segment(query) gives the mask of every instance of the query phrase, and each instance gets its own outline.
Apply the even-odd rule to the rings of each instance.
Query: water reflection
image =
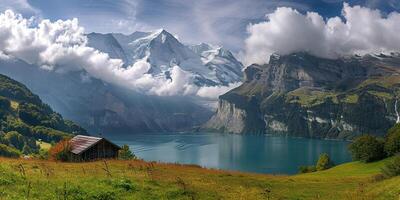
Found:
[[[149,161],[157,161],[187,164],[195,164],[210,168],[214,168],[234,170],[262,173],[285,174],[292,174],[297,172],[300,165],[311,165],[315,163],[321,153],[327,152],[337,164],[350,161],[350,157],[347,151],[347,143],[342,141],[319,140],[302,138],[278,137],[259,135],[235,135],[229,134],[187,133],[183,134],[177,133],[165,134],[127,135],[110,138],[119,145],[128,144],[135,154],[139,157]]]

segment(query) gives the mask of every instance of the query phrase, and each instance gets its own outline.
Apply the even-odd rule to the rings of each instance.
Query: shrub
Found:
[[[12,117],[7,117],[6,121],[2,123],[3,129],[3,131],[8,132],[12,131],[16,131],[21,134],[25,136],[31,136],[32,133],[30,127],[26,124],[20,120],[16,118]]]
[[[39,152],[38,156],[39,154],[39,159],[47,160],[49,157],[49,150],[47,149],[41,149],[40,148]]]
[[[314,166],[300,166],[299,168],[299,172],[302,173],[307,173],[314,172],[316,171],[316,167]]]
[[[127,179],[122,179],[120,180],[116,180],[112,183],[113,187],[122,189],[126,191],[133,191],[135,188],[135,186],[131,180]]]
[[[128,145],[123,145],[121,149],[120,151],[119,149],[119,159],[124,160],[128,160],[135,159],[136,157],[130,150]]]
[[[384,176],[388,178],[400,175],[400,155],[396,155],[393,160],[386,163],[382,169],[382,172]]]
[[[332,161],[330,159],[329,155],[325,153],[321,154],[317,162],[316,167],[315,167],[317,171],[320,171],[325,170],[330,168],[334,165]]]
[[[10,101],[9,100],[5,98],[0,96],[0,111],[5,111],[10,109],[11,105]]]
[[[43,141],[47,142],[60,141],[66,138],[71,137],[71,135],[67,133],[50,128],[42,126],[35,126],[32,130],[32,134],[34,138],[43,140]]]
[[[70,154],[71,146],[69,140],[65,139],[56,144],[52,147],[50,148],[49,153],[50,157],[52,160],[65,161],[70,161],[71,159]]]
[[[370,162],[374,161],[379,160],[385,157],[384,148],[384,142],[376,137],[375,136],[367,135],[357,137],[349,146],[349,149],[352,155],[353,159],[354,160],[358,160],[364,162]]]
[[[388,156],[392,156],[400,152],[400,124],[396,124],[393,128],[389,129],[389,130],[386,137],[384,148],[385,151]]]
[[[8,157],[17,158],[19,157],[21,153],[16,149],[3,144],[0,144],[0,156]]]
[[[103,191],[93,191],[89,198],[87,199],[100,200],[113,200],[117,199],[116,194],[115,192],[106,190],[101,190]]]
[[[4,139],[11,145],[17,149],[22,150],[25,144],[25,139],[22,135],[15,131],[10,131],[12,132],[9,132],[4,135]]]

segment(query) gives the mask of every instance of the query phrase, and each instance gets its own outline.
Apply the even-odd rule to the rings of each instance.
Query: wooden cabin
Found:
[[[104,138],[94,137],[91,136],[77,135],[70,140],[70,146],[71,160],[76,162],[83,161],[89,161],[103,159],[112,159],[118,157],[118,153],[121,148],[117,145]]]

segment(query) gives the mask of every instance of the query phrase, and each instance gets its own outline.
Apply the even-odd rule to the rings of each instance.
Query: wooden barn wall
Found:
[[[80,155],[74,155],[73,158],[74,161],[81,161],[94,160],[106,158],[117,158],[118,156],[118,148],[115,147],[115,146],[104,140],[102,140],[95,145],[91,147],[84,152]]]

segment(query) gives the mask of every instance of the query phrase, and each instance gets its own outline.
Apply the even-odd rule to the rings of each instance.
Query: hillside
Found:
[[[292,176],[279,176],[244,173],[207,169],[194,166],[171,164],[151,163],[140,161],[104,161],[85,163],[60,163],[48,161],[36,160],[8,159],[0,158],[0,199],[105,199],[109,200],[118,199],[249,199],[350,199],[355,200],[360,199],[367,200],[374,199],[397,200],[400,194],[400,177],[383,180],[377,175],[385,161],[367,164],[356,162],[344,164],[325,171]]]
[[[251,65],[245,71],[246,79],[243,84],[220,97],[218,110],[205,126],[206,129],[235,133],[263,133],[318,138],[351,138],[362,133],[369,133],[382,136],[398,119],[397,100],[400,89],[400,58],[399,54],[383,55],[373,55],[345,57],[337,59],[328,59],[316,57],[306,53],[295,53],[286,56],[272,55],[268,64],[262,65]]]
[[[40,150],[37,143],[38,139],[48,143],[60,141],[63,137],[68,137],[74,134],[80,133],[85,134],[85,130],[71,121],[63,119],[61,115],[53,111],[48,105],[43,103],[39,97],[31,92],[26,86],[6,76],[0,74],[0,151],[0,155],[12,154],[7,156],[16,156],[21,153],[27,154],[36,153]]]
[[[27,86],[53,109],[64,117],[78,123],[90,132],[107,134],[122,133],[164,132],[186,130],[204,123],[212,115],[211,111],[190,101],[185,98],[173,96],[169,97],[144,95],[127,88],[105,83],[104,81],[90,77],[85,72],[65,73],[56,73],[43,70],[35,66],[18,59],[0,60],[0,73],[4,74],[22,83]]]

